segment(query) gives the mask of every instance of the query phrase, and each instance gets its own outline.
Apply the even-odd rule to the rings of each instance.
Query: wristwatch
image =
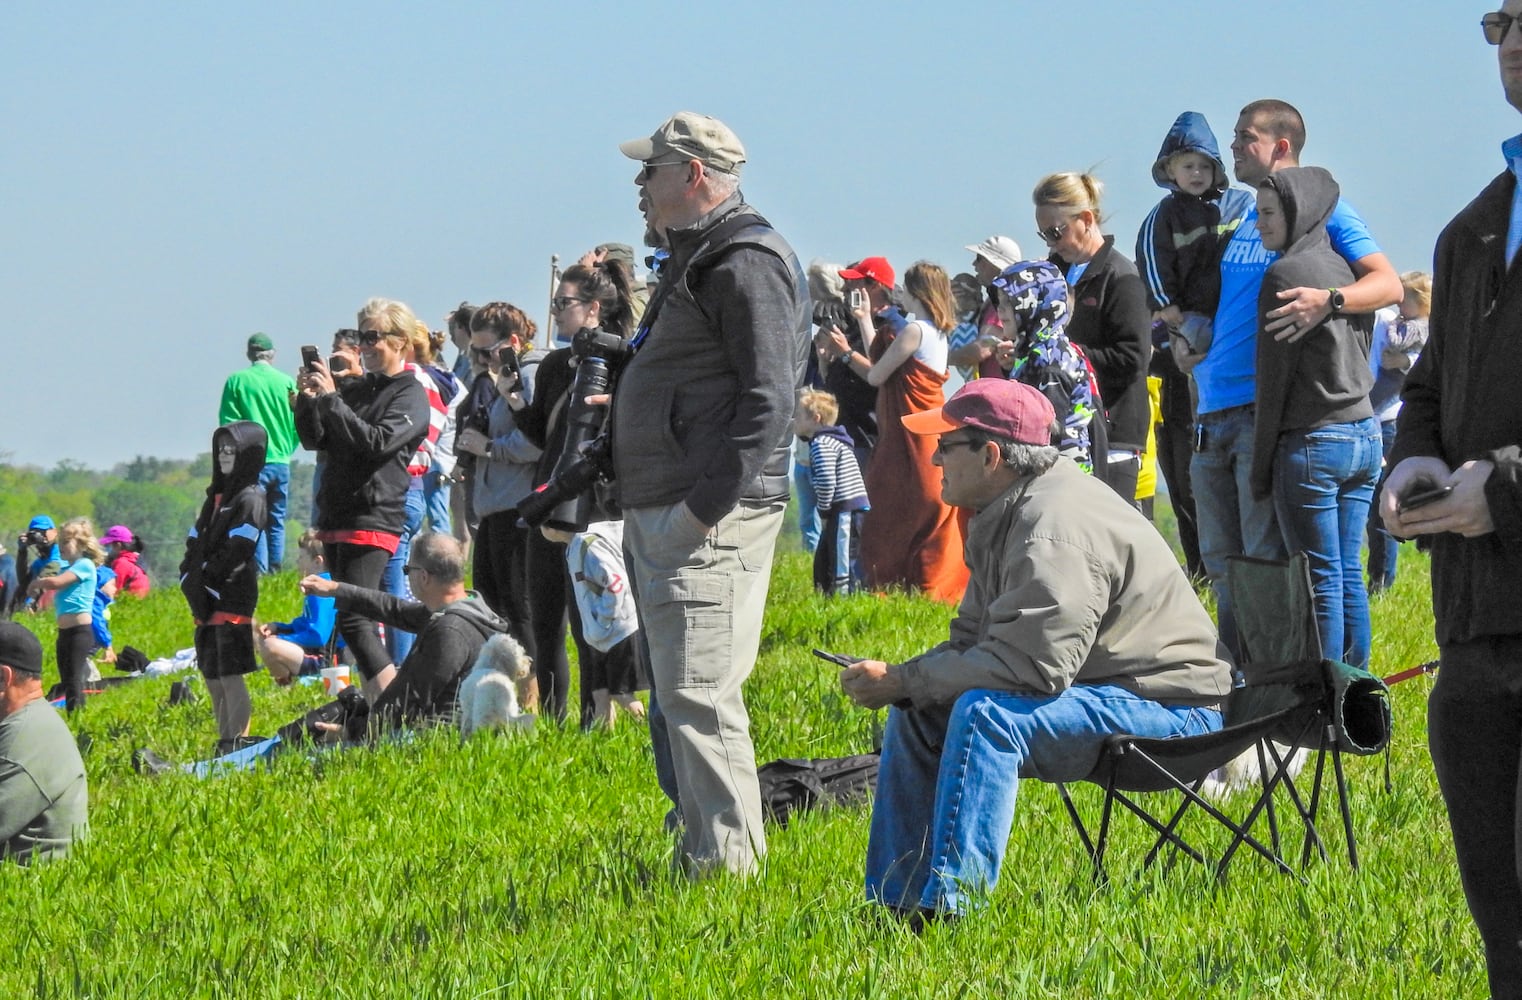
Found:
[[[1332,315],[1336,315],[1342,313],[1345,308],[1345,297],[1343,293],[1340,289],[1334,287],[1328,289],[1329,295],[1329,305]]]

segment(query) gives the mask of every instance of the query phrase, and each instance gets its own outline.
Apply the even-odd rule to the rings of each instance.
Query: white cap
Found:
[[[1011,238],[995,234],[979,244],[965,246],[966,249],[996,265],[1001,271],[1024,259],[1018,243]]]

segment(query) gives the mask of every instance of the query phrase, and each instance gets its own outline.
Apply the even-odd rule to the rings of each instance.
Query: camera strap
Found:
[[[674,256],[667,265],[672,269],[663,276],[646,308],[640,325],[630,343],[631,350],[637,352],[653,327],[663,305],[672,292],[685,281],[689,269],[716,245],[727,251],[723,244],[740,231],[753,227],[771,228],[767,220],[753,211],[744,211],[728,217],[717,224],[705,234],[702,242],[678,265]],[[731,246],[751,245],[741,242]]]

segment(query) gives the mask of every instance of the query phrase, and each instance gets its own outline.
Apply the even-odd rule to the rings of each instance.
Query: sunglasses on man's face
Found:
[[[1491,45],[1498,46],[1502,44],[1513,25],[1518,19],[1514,16],[1498,11],[1484,15],[1481,24],[1485,39]]]

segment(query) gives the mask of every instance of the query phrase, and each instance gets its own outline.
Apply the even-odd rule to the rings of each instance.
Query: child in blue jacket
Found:
[[[337,612],[334,598],[308,594],[304,599],[302,613],[290,622],[272,622],[259,625],[254,636],[260,659],[277,684],[288,686],[296,676],[318,674],[325,663],[325,652],[333,636]],[[323,557],[323,544],[310,529],[299,540],[298,564],[300,577],[315,575],[330,580]]]

